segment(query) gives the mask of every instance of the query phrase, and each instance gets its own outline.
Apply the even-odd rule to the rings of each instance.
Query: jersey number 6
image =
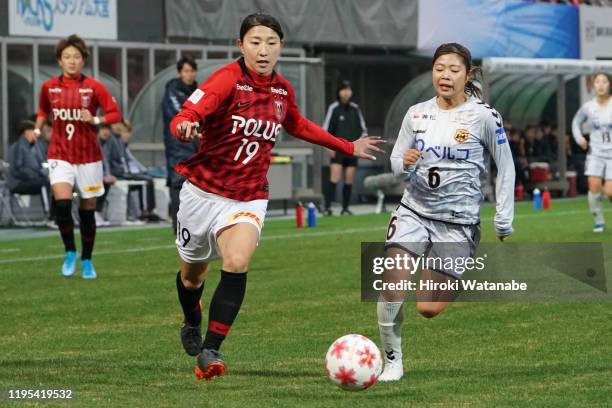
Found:
[[[440,175],[438,172],[439,168],[437,167],[433,167],[429,169],[428,176],[428,184],[430,188],[437,188],[440,184],[441,180]]]
[[[259,149],[259,145],[258,141],[251,141],[250,143],[248,138],[242,138],[242,144],[239,148],[234,158],[234,161],[238,161],[243,150],[244,150],[247,157],[242,160],[242,164],[247,164],[257,153]]]

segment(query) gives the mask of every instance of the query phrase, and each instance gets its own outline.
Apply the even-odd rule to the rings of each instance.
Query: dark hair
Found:
[[[593,74],[591,78],[591,81],[593,81],[600,75],[601,75],[605,76],[608,80],[608,81],[612,86],[612,77],[609,73],[602,71],[598,71]]]
[[[473,63],[470,51],[464,46],[458,43],[446,43],[439,46],[435,52],[432,61],[432,67],[440,56],[453,53],[458,55],[463,60],[467,74],[472,76],[472,79],[467,81],[465,88],[465,94],[481,98],[481,90],[474,84],[474,79],[478,76],[482,77],[482,72],[481,68],[473,64]]]
[[[352,89],[352,87],[350,81],[346,80],[341,80],[338,84],[336,92],[337,99],[339,99],[339,94],[341,90],[346,89]]]
[[[186,64],[190,65],[193,69],[197,71],[197,64],[195,60],[190,56],[184,56],[178,60],[177,63],[177,71],[181,71],[184,65]]]
[[[26,131],[35,129],[35,123],[29,120],[24,120],[20,122],[19,127],[19,135],[25,134],[23,133]]]
[[[56,57],[60,61],[63,50],[70,46],[72,46],[79,50],[84,60],[87,60],[89,53],[88,49],[83,39],[77,35],[73,34],[66,38],[61,39],[56,46]]]
[[[243,41],[244,37],[249,30],[254,27],[259,26],[264,26],[269,28],[276,32],[281,40],[283,40],[284,34],[281,26],[278,20],[274,17],[268,14],[258,12],[248,15],[242,22],[240,29],[240,40]]]

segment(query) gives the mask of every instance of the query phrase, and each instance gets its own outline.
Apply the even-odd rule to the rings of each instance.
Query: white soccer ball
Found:
[[[325,369],[327,374],[331,381],[344,390],[355,391],[365,390],[374,384],[381,373],[383,364],[380,351],[374,342],[362,335],[356,334],[350,334],[339,338],[333,342],[327,352],[325,360]]]

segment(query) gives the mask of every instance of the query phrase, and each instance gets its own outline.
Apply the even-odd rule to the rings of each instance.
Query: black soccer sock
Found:
[[[95,221],[94,210],[79,209],[80,226],[82,249],[81,260],[91,259],[95,240],[96,230],[96,225]]]
[[[204,288],[204,282],[199,288],[192,290],[187,289],[184,285],[181,278],[181,272],[179,271],[176,278],[176,283],[179,301],[183,310],[185,322],[191,326],[199,326],[201,323],[201,306],[200,301]]]
[[[72,200],[67,200],[56,200],[55,208],[56,214],[56,221],[65,247],[65,251],[76,251],[74,236],[74,223],[71,212]]]
[[[343,198],[342,199],[342,206],[343,210],[349,209],[348,208],[350,202],[352,186],[351,184],[344,184],[342,194]]]
[[[337,184],[330,181],[327,186],[327,189],[325,197],[325,202],[326,208],[327,210],[331,209],[332,203],[335,199]]]
[[[221,344],[227,335],[239,311],[244,298],[247,280],[247,272],[239,273],[231,273],[221,270],[221,279],[216,289],[211,301],[209,311],[209,320],[208,327],[203,344],[203,348],[208,349],[219,350]]]

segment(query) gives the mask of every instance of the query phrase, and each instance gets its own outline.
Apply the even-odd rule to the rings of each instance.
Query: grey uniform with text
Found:
[[[503,236],[511,234],[514,211],[514,184],[515,174],[513,161],[509,145],[503,128],[501,116],[493,108],[476,98],[470,98],[466,103],[449,110],[439,109],[435,98],[410,107],[405,117],[391,156],[393,174],[406,176],[406,185],[401,204],[422,217],[433,220],[462,225],[477,225],[480,220],[480,206],[484,198],[480,175],[486,171],[485,151],[490,152],[498,168],[496,188],[496,213],[494,221],[497,234]],[[417,149],[423,155],[411,169],[404,169],[403,156],[408,149]]]

